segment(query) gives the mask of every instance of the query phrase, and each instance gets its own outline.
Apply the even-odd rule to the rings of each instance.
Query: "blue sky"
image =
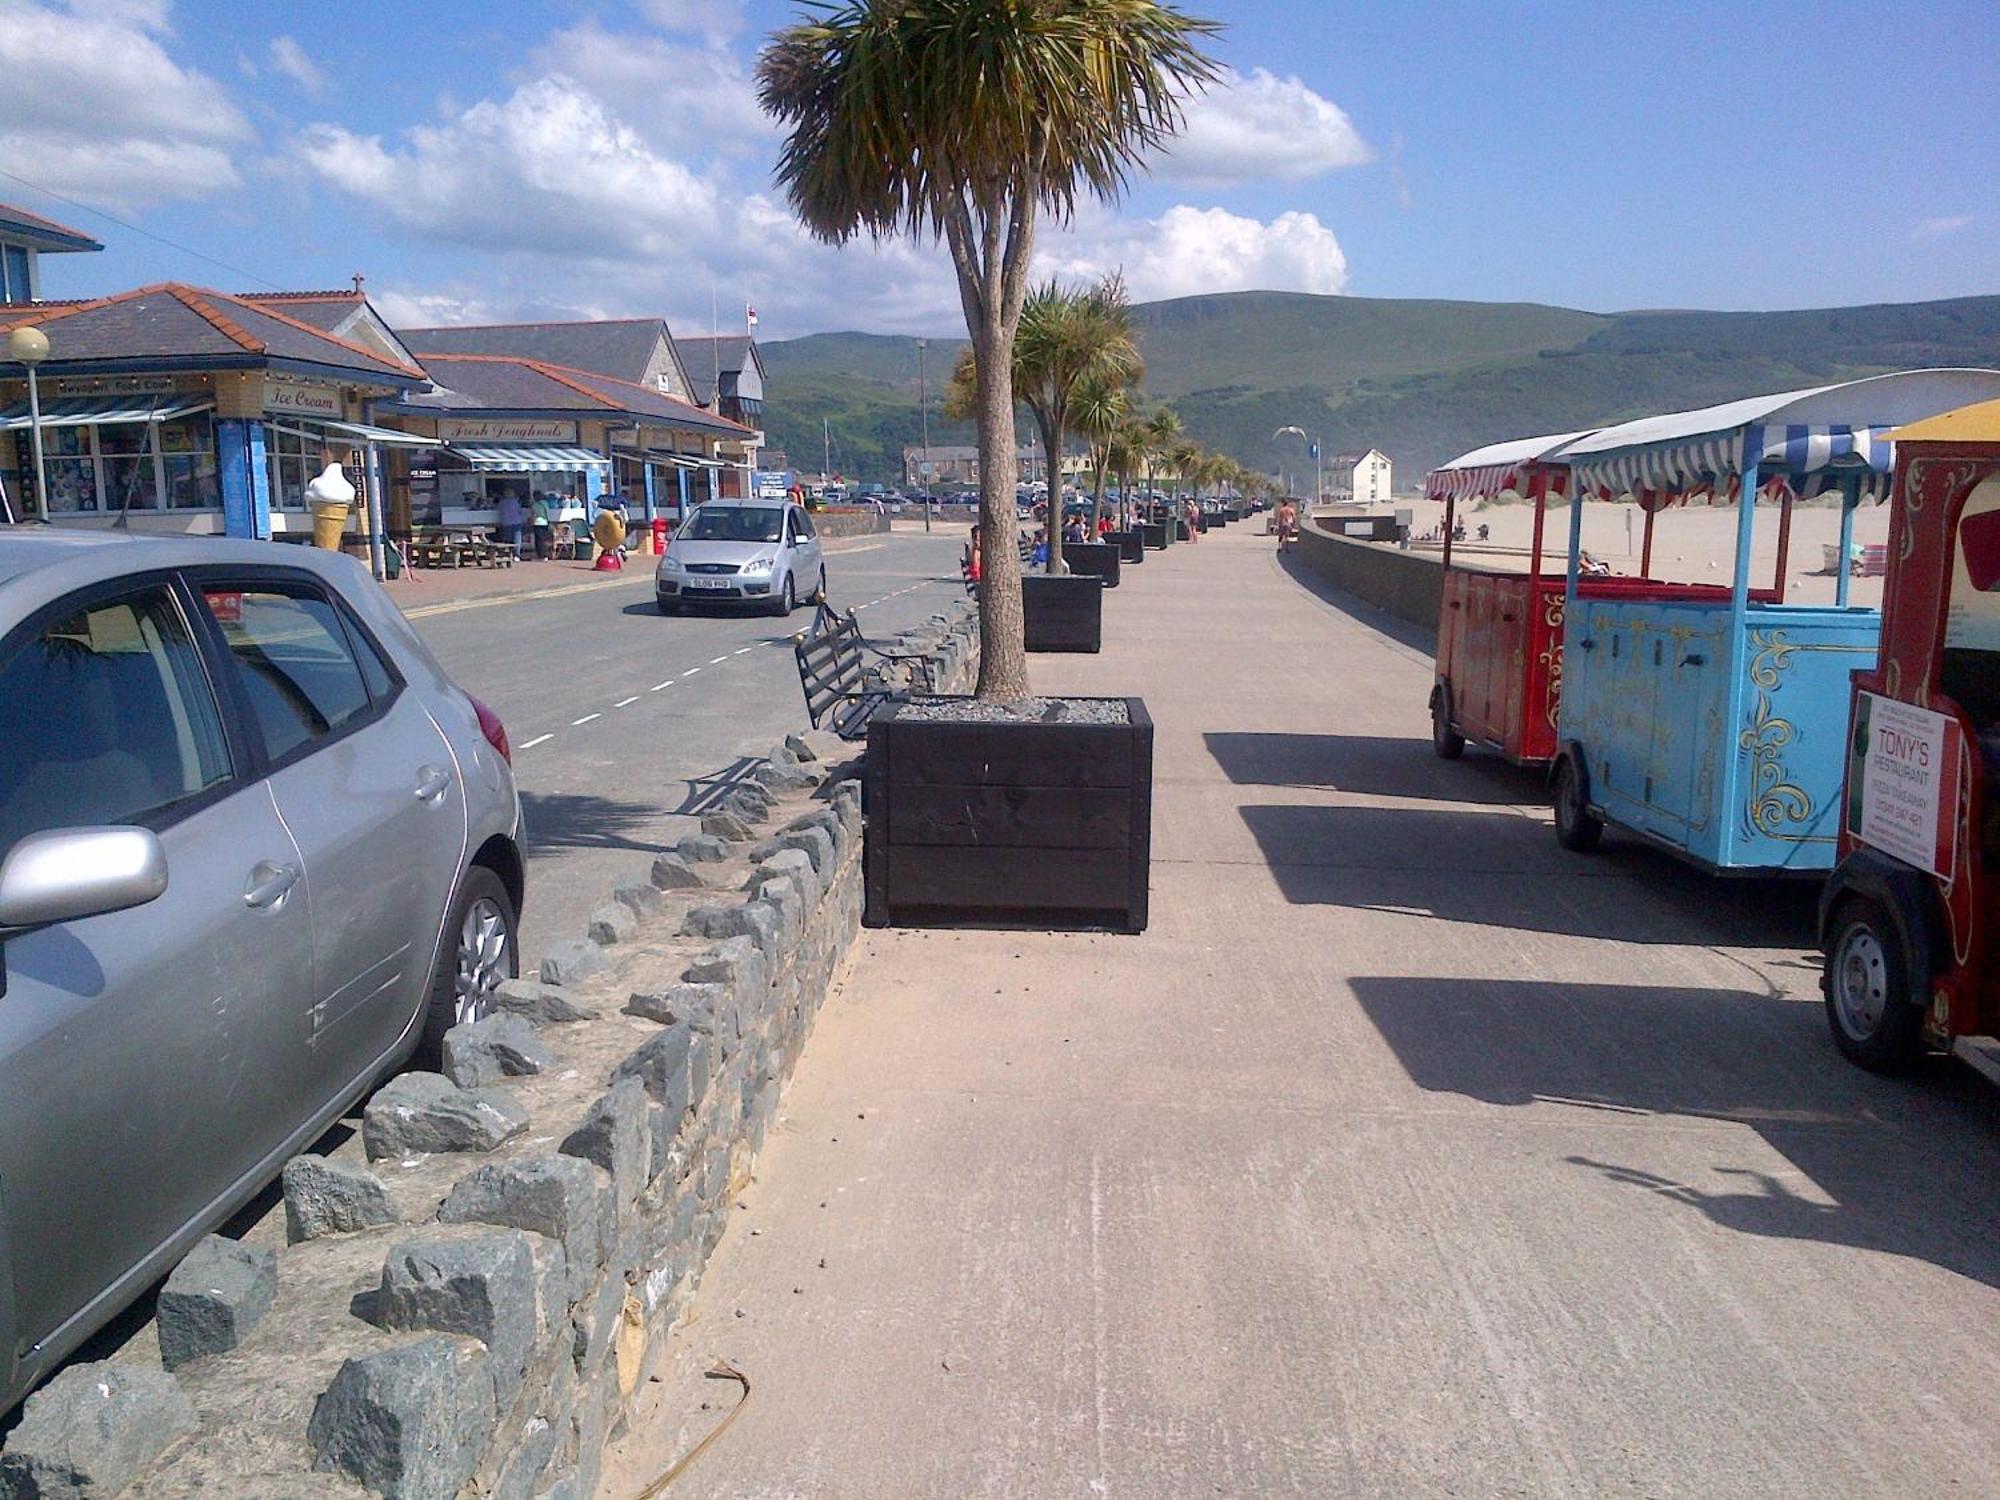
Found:
[[[1255,286],[1374,296],[1538,301],[1585,308],[1818,306],[2000,293],[2000,4],[1928,4],[1346,3],[1340,0],[1208,0],[1205,10],[1230,24],[1217,50],[1234,71],[1227,87],[1191,107],[1188,142],[1119,204],[1044,240],[1043,267],[1079,276],[1123,266],[1140,297]],[[749,71],[759,39],[795,12],[781,0],[471,0],[313,7],[238,0],[0,0],[0,168],[229,263],[219,269],[1,175],[0,197],[92,230],[110,250],[45,262],[45,292],[78,296],[170,277],[233,288],[341,285],[353,271],[401,322],[660,313],[693,332],[717,300],[727,326],[755,302],[768,338],[834,328],[952,332],[959,316],[941,251],[907,244],[833,252],[799,236],[768,178],[777,140],[750,97]]]

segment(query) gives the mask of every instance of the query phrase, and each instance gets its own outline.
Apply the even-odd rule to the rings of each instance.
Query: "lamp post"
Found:
[[[1317,507],[1323,497],[1323,483],[1321,459],[1321,449],[1319,441],[1297,426],[1286,426],[1274,432],[1273,439],[1287,435],[1295,435],[1307,444],[1315,465],[1315,492],[1311,503]]]
[[[36,326],[20,326],[10,333],[7,344],[9,359],[26,367],[29,397],[31,438],[35,473],[35,498],[37,518],[45,523],[49,519],[46,486],[46,474],[38,392],[37,367],[50,354],[50,344],[46,335]]]
[[[927,388],[925,370],[927,339],[919,338],[917,342],[919,368],[922,456],[919,463],[920,481],[923,485],[925,530],[930,533],[932,520],[932,505],[928,473],[930,467],[929,450]]]

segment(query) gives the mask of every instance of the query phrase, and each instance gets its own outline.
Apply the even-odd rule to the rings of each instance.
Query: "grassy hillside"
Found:
[[[1651,312],[1603,315],[1543,306],[1242,293],[1150,303],[1138,308],[1149,395],[1173,401],[1196,436],[1256,467],[1304,472],[1306,461],[1297,440],[1272,441],[1276,428],[1295,424],[1322,435],[1327,453],[1378,447],[1395,460],[1399,485],[1475,445],[1925,364],[2000,366],[2000,297],[1775,313]],[[821,416],[832,419],[837,467],[866,478],[893,478],[903,445],[918,442],[916,349],[914,339],[839,333],[767,345],[769,430],[798,462],[818,464]],[[934,443],[971,442],[969,428],[935,419],[937,392],[963,341],[932,340],[926,357],[932,385]]]

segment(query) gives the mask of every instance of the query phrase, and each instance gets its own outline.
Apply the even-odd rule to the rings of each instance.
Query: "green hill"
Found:
[[[1409,486],[1430,468],[1476,445],[1918,365],[2000,365],[2000,296],[1771,313],[1652,311],[1606,315],[1538,305],[1354,298],[1257,292],[1174,299],[1137,308],[1150,395],[1177,405],[1193,434],[1256,468],[1302,468],[1297,440],[1272,441],[1276,428],[1294,424],[1321,435],[1327,453],[1379,447],[1395,461],[1398,486]],[[766,418],[773,442],[800,464],[817,466],[824,417],[832,427],[836,469],[868,479],[898,478],[901,448],[919,442],[917,358],[914,338],[834,333],[762,346],[770,374]],[[926,356],[933,405],[932,442],[970,443],[970,428],[936,419],[937,394],[964,341],[933,338]]]

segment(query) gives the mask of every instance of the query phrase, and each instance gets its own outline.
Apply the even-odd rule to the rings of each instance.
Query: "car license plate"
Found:
[[[700,590],[717,590],[729,588],[731,584],[724,580],[718,579],[693,578],[686,581],[689,587]]]

